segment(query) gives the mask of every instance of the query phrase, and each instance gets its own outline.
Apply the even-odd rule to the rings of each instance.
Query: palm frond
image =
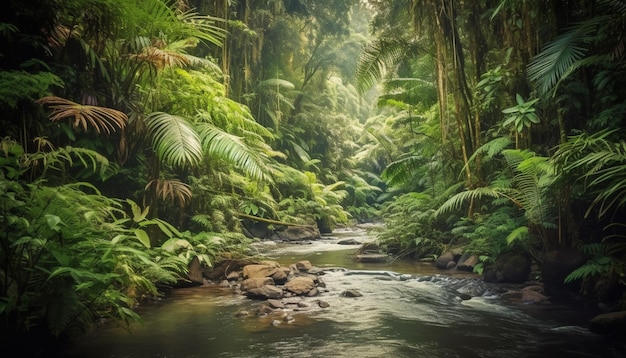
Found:
[[[537,83],[540,95],[548,93],[559,80],[565,75],[575,62],[581,60],[588,49],[580,46],[580,42],[585,41],[587,36],[594,31],[598,25],[608,20],[609,16],[599,16],[577,24],[561,35],[544,47],[542,51],[533,58],[527,68],[527,73],[530,80]]]
[[[153,150],[156,152],[160,159],[172,165],[178,166],[193,165],[199,163],[202,157],[202,147],[200,138],[189,122],[185,118],[162,112],[156,112],[151,114],[145,119],[146,127],[151,138]]]
[[[356,71],[357,87],[359,93],[364,93],[384,78],[390,68],[394,66],[404,55],[407,51],[408,47],[406,42],[399,39],[389,40],[382,39],[368,45],[365,49],[358,62]]]
[[[46,96],[35,101],[41,105],[46,106],[52,110],[48,118],[54,123],[63,119],[73,119],[72,124],[73,128],[81,128],[85,131],[92,127],[97,133],[104,132],[108,134],[117,130],[124,128],[128,121],[128,116],[124,113],[114,109],[102,107],[86,105],[82,105],[66,99],[54,96]]]
[[[189,185],[175,179],[156,179],[151,181],[146,185],[145,190],[154,194],[157,198],[165,201],[169,199],[172,203],[177,202],[182,208],[191,199],[192,193]]]
[[[268,174],[269,170],[266,164],[265,158],[262,153],[256,152],[240,137],[228,133],[215,126],[208,123],[198,123],[198,130],[201,140],[202,146],[210,157],[220,159],[234,164],[245,173],[258,180],[270,180]]]

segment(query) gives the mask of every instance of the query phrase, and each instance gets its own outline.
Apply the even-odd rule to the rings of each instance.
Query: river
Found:
[[[310,306],[302,311],[279,312],[263,317],[253,315],[238,316],[239,312],[253,309],[261,303],[214,285],[173,290],[162,302],[141,307],[139,311],[145,324],[133,326],[130,332],[122,328],[103,325],[75,342],[63,353],[64,357],[112,358],[151,357],[175,358],[210,357],[350,357],[615,357],[625,357],[626,351],[623,341],[590,333],[585,326],[591,314],[565,305],[533,306],[506,305],[493,294],[462,300],[452,288],[456,283],[474,279],[474,274],[455,272],[444,275],[430,264],[398,260],[384,264],[368,264],[355,262],[352,255],[358,247],[337,245],[337,239],[353,238],[361,242],[371,240],[371,236],[362,228],[335,231],[332,236],[308,245],[282,244],[265,251],[266,257],[286,265],[305,259],[318,267],[326,269],[323,279],[327,289],[318,297],[307,298]],[[342,297],[340,293],[349,288],[358,289],[364,296],[352,298]],[[331,306],[323,309],[313,303],[321,299]]]

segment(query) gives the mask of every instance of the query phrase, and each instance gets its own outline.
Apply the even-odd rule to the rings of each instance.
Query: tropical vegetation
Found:
[[[210,267],[223,258],[244,257],[253,238],[246,229],[251,222],[316,225],[323,233],[339,226],[382,219],[379,245],[398,257],[432,258],[459,244],[480,256],[479,272],[506,251],[528,251],[540,265],[542,252],[572,248],[587,255],[587,261],[564,280],[581,282],[586,295],[597,295],[593,284],[603,280],[625,289],[626,255],[624,211],[626,202],[624,117],[626,113],[624,30],[626,5],[620,0],[567,1],[305,0],[240,1],[164,0],[54,0],[35,3],[7,0],[0,16],[0,197],[0,316],[2,345],[48,337],[54,341],[82,332],[105,317],[124,324],[141,319],[135,306],[186,280],[187,267],[193,258]]]

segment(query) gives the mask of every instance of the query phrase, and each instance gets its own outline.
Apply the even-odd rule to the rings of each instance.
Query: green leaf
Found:
[[[141,229],[132,229],[133,232],[137,238],[146,248],[150,248],[151,246],[149,235],[143,230]]]

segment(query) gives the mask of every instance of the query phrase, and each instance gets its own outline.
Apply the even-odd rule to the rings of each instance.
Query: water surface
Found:
[[[322,241],[308,245],[278,244],[267,253],[267,257],[286,265],[305,258],[317,266],[328,269],[322,277],[327,289],[320,296],[306,299],[304,311],[279,311],[263,317],[252,315],[238,317],[241,311],[252,311],[261,303],[233,293],[231,289],[208,286],[174,290],[162,303],[141,308],[144,326],[136,326],[129,332],[120,328],[104,326],[79,340],[65,353],[69,357],[381,357],[624,357],[624,342],[590,333],[585,326],[590,314],[569,307],[553,305],[549,307],[511,306],[504,304],[493,294],[462,300],[454,289],[461,283],[473,280],[474,274],[451,271],[444,275],[430,264],[399,260],[380,264],[366,264],[353,261],[353,255],[359,246],[338,246],[337,240],[351,236],[362,242],[372,239],[363,231],[344,230]],[[340,294],[347,289],[357,289],[363,297],[347,298]],[[321,299],[331,306],[322,310],[317,303]]]

